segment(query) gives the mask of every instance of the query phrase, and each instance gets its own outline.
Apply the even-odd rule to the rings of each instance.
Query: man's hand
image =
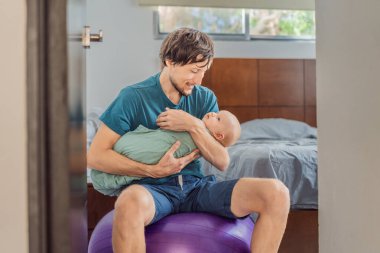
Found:
[[[157,125],[162,129],[170,130],[175,131],[189,131],[193,128],[200,125],[204,125],[202,121],[186,112],[181,110],[172,109],[166,108],[166,111],[161,113],[158,117],[156,121]]]
[[[185,156],[180,158],[175,158],[174,156],[174,152],[180,147],[180,143],[179,141],[175,142],[172,146],[161,159],[156,165],[152,165],[149,169],[150,177],[156,178],[160,178],[168,176],[175,174],[179,172],[188,164],[199,157],[199,150],[197,149],[193,151],[189,154]]]

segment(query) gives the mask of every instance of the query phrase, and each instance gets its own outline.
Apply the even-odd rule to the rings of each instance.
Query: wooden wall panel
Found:
[[[226,105],[230,106],[257,105],[258,101],[257,84],[257,59],[222,59],[215,59],[211,68],[211,75],[212,89],[218,98],[218,102],[220,106]]]
[[[208,70],[207,70],[203,78],[202,82],[202,86],[204,86],[210,88],[212,90],[211,72],[212,70],[210,69]]]
[[[314,60],[306,60],[304,61],[305,65],[305,105],[308,106],[316,106],[316,61]]]
[[[307,122],[311,125],[316,126],[316,115],[315,111],[316,103],[316,80],[315,60],[289,59],[251,59],[215,58],[210,70],[206,73],[203,81],[203,85],[213,90],[218,98],[218,102],[221,109],[224,108],[234,113],[242,122],[259,117],[279,117],[293,119]],[[251,105],[252,109],[248,108]]]
[[[259,105],[268,106],[268,105],[275,106],[300,106],[304,104],[304,89],[303,85],[304,79],[303,72],[303,60],[296,60],[275,59],[271,60],[259,60]]]
[[[258,118],[259,118],[258,108],[253,106],[238,106],[240,107],[232,106],[221,106],[220,110],[227,110],[234,114],[238,119],[240,123],[244,123],[244,122]]]
[[[278,253],[318,253],[318,210],[293,210],[289,213],[288,222],[284,236],[279,249]]]
[[[300,121],[304,121],[304,108],[303,106],[300,106],[296,107],[259,107],[259,117],[262,118],[282,118],[296,120]]]
[[[305,109],[305,122],[314,127],[318,126],[317,125],[316,108],[315,106],[306,106]]]

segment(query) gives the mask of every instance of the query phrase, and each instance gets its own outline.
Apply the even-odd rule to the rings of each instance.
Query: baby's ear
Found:
[[[225,137],[226,136],[222,133],[213,133],[213,136],[219,141],[223,140]]]

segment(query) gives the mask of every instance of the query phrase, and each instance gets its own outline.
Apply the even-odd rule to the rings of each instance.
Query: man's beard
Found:
[[[192,93],[191,92],[188,94],[183,91],[185,90],[180,90],[180,89],[177,83],[169,76],[169,80],[174,88],[182,95],[184,96],[188,96]]]

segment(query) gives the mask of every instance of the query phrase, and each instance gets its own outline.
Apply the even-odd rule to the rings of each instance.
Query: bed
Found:
[[[205,175],[215,175],[218,181],[242,178],[243,177],[266,178],[274,178],[283,182],[289,188],[291,203],[291,209],[317,209],[318,205],[317,172],[317,133],[316,128],[312,127],[305,123],[293,120],[278,118],[272,119],[257,119],[246,122],[242,124],[242,133],[240,138],[235,145],[228,148],[228,152],[230,157],[230,164],[226,172],[221,172],[203,158],[202,162],[202,166]],[[256,215],[252,215],[252,218],[256,219]]]
[[[226,173],[221,173],[207,162],[203,161],[204,174],[215,174],[218,180],[224,180],[249,176],[265,178],[276,178],[284,182],[289,188],[291,195],[291,209],[285,234],[279,250],[280,253],[295,253],[299,252],[318,253],[318,204],[317,173],[317,145],[315,87],[315,60],[303,59],[251,59],[215,58],[211,69],[206,73],[203,84],[213,90],[218,98],[219,109],[225,109],[234,113],[242,124],[242,136],[236,144],[229,148],[231,163]],[[88,185],[88,220],[89,236],[97,223],[103,215],[112,209],[116,198],[104,196],[94,190],[89,180]],[[93,117],[93,125],[97,118],[90,115],[89,119]]]
[[[270,118],[294,120],[298,122],[303,122],[312,127],[317,127],[316,108],[316,61],[312,59],[259,59],[237,58],[215,58],[212,67],[205,76],[202,84],[213,90],[217,96],[220,109],[229,110],[237,116],[242,125],[253,120]],[[302,195],[296,198],[294,189],[290,189],[292,197],[292,208],[289,215],[287,227],[278,253],[318,253],[318,225],[317,170],[312,179],[313,187],[307,185],[307,180],[299,185]],[[252,171],[252,158],[248,157],[247,164],[241,174],[252,174],[274,178],[275,174],[265,169],[259,173],[257,169]],[[229,152],[245,151],[244,146],[239,144]],[[232,175],[228,174],[223,176],[216,172],[220,180]],[[308,192],[302,192],[305,188],[313,189],[308,197]],[[206,174],[208,169],[206,164]],[[297,185],[293,181],[292,185]],[[239,158],[234,157],[235,161]]]

